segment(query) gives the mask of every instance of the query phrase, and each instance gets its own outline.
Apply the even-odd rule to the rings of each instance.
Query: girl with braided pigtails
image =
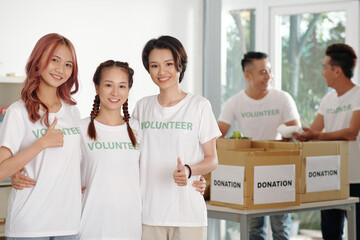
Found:
[[[86,187],[83,193],[83,203],[79,239],[141,239],[141,202],[139,182],[139,150],[136,138],[137,123],[130,119],[128,111],[128,96],[133,83],[133,77],[134,71],[124,62],[109,60],[99,64],[93,78],[96,90],[93,107],[90,117],[81,120],[80,128],[82,139],[82,162],[81,166],[82,184]],[[121,116],[121,108],[123,112]]]

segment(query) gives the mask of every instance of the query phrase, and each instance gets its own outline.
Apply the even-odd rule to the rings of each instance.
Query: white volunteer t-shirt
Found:
[[[140,166],[141,186],[143,207],[142,218],[143,224],[155,226],[174,226],[195,227],[207,225],[207,211],[203,196],[192,186],[193,180],[199,180],[199,176],[193,176],[188,181],[187,186],[180,187],[173,181],[173,173],[176,169],[177,165],[177,158],[180,157],[183,163],[190,165],[198,163],[203,160],[204,154],[202,147],[203,144],[221,135],[215,118],[208,100],[202,97],[187,93],[186,97],[174,106],[168,107],[162,107],[157,100],[157,96],[152,96],[146,97],[138,101],[134,112],[133,117],[139,120],[142,132]]]
[[[319,107],[318,114],[323,115],[324,119],[324,126],[326,132],[336,131],[341,129],[348,128],[350,123],[351,118],[354,111],[360,111],[360,86],[356,85],[354,87],[344,94],[338,98],[336,91],[331,92],[324,96]],[[356,141],[349,141],[349,157],[350,175],[349,177],[350,183],[360,183],[360,133],[359,133]]]
[[[62,147],[47,148],[41,152],[31,161],[25,166],[26,170],[25,175],[36,180],[36,184],[34,187],[21,190],[12,189],[9,199],[5,235],[8,237],[39,237],[50,236],[73,235],[78,233],[81,210],[81,188],[80,165],[81,152],[80,145],[80,115],[77,107],[62,102],[62,108],[56,113],[49,113],[49,119],[50,125],[56,116],[58,120],[55,129],[62,129],[64,136],[64,143]],[[14,155],[23,150],[32,144],[46,132],[47,127],[38,121],[34,123],[30,122],[28,114],[23,101],[19,100],[11,105],[7,110],[0,133],[0,145],[9,148]],[[45,112],[39,111],[41,117]]]
[[[81,120],[82,152],[82,162],[81,166],[82,178],[82,184],[87,187],[83,195],[83,207],[80,228],[79,239],[89,240],[94,239],[98,240],[113,239],[140,240],[142,231],[141,224],[141,198],[139,176],[139,156],[140,154],[138,146],[134,148],[128,135],[126,123],[120,126],[108,126],[94,121],[97,134],[97,140],[93,141],[88,137],[87,132],[90,118]],[[138,121],[131,121],[131,125],[135,133],[138,128]]]
[[[218,120],[226,123],[230,125],[235,121],[238,129],[243,135],[243,136],[250,137],[254,140],[266,140],[281,139],[281,135],[277,132],[277,128],[282,124],[291,121],[300,119],[295,102],[290,95],[286,92],[275,89],[270,89],[268,93],[264,98],[257,100],[250,98],[243,90],[230,98],[224,105]]]

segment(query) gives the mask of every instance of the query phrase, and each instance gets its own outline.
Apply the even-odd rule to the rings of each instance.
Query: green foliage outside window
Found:
[[[322,65],[325,54],[326,47],[334,43],[343,43],[345,40],[345,23],[343,19],[345,18],[343,11],[337,13],[308,14],[287,16],[283,17],[283,27],[289,28],[282,37],[282,89],[290,93],[296,102],[301,118],[303,126],[310,126],[315,116],[322,98],[330,89],[327,88],[325,80],[321,75],[322,69]],[[331,18],[334,14],[338,15],[335,20]],[[304,26],[302,30],[300,26]]]
[[[255,10],[238,10],[230,11],[229,14],[233,20],[233,24],[228,25],[226,31],[227,46],[226,53],[226,77],[225,82],[221,84],[222,86],[221,99],[223,104],[231,97],[246,87],[246,82],[241,66],[241,61],[243,57],[246,52],[255,50]]]

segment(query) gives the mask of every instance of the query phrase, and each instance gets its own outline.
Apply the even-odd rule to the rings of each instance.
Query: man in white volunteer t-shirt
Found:
[[[323,62],[323,67],[322,74],[326,81],[327,86],[335,90],[325,95],[320,104],[318,112],[310,128],[304,128],[304,134],[293,134],[297,139],[303,141],[314,139],[323,140],[349,140],[349,158],[350,174],[349,178],[350,182],[350,196],[360,197],[360,106],[360,86],[355,84],[351,81],[357,61],[357,57],[355,51],[349,46],[345,44],[332,44],[326,50],[326,55]],[[334,209],[332,210],[326,210],[321,212],[321,226],[324,240],[331,239],[342,239],[344,223],[346,212],[343,210]],[[360,236],[360,206],[357,202],[356,211],[356,226],[357,236]]]
[[[238,130],[246,137],[250,137],[254,140],[265,140],[282,139],[277,129],[280,125],[284,124],[288,126],[300,126],[299,115],[294,101],[288,93],[280,90],[270,88],[270,84],[272,79],[271,66],[267,58],[267,54],[259,52],[248,52],[242,61],[242,66],[247,83],[246,89],[241,91],[229,99],[224,105],[222,111],[218,120],[218,124],[223,137],[226,135],[232,123],[235,121]],[[289,213],[282,215],[269,216],[274,239],[290,239],[290,226],[291,218]],[[250,225],[250,240],[267,239],[265,229],[266,226],[264,217],[251,218]]]

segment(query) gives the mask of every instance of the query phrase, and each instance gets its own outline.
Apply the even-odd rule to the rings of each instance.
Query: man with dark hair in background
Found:
[[[278,127],[283,124],[287,126],[300,126],[300,118],[293,98],[286,92],[269,87],[272,79],[271,66],[265,53],[259,52],[248,52],[242,61],[242,66],[247,83],[246,89],[241,91],[229,99],[224,105],[222,111],[218,120],[218,124],[223,137],[226,135],[232,123],[235,121],[238,129],[244,136],[250,137],[254,140],[268,140],[281,139],[280,135],[277,131]],[[284,214],[270,216],[271,227],[274,240],[285,240],[290,239],[290,225],[291,219],[290,214]],[[266,225],[264,217],[257,217],[250,220],[250,240],[263,240],[267,239],[265,229]]]
[[[350,182],[350,196],[360,197],[360,139],[359,135],[360,123],[360,86],[355,84],[351,81],[357,61],[357,57],[353,48],[345,44],[332,44],[326,50],[326,55],[323,62],[323,67],[322,74],[326,81],[327,86],[335,90],[325,95],[322,100],[316,116],[310,128],[304,128],[304,134],[293,133],[298,140],[305,141],[313,139],[322,140],[349,140],[349,158],[350,174],[349,178]],[[344,223],[346,214],[345,210],[333,209],[331,210],[325,210],[321,211],[321,226],[324,240],[335,240],[342,239]],[[360,233],[359,229],[360,223],[360,206],[358,202],[356,205],[356,214],[357,218],[356,227],[357,237]]]

